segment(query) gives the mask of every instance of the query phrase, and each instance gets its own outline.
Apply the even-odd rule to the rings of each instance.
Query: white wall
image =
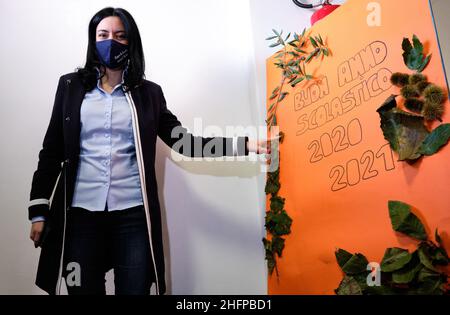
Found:
[[[147,64],[147,78],[162,85],[169,107],[188,128],[193,129],[194,117],[203,117],[203,125],[240,125],[247,126],[256,124],[251,108],[256,106],[252,94],[254,88],[251,81],[253,52],[248,1],[239,0],[151,1],[23,0],[13,1],[0,0],[0,36],[3,40],[0,55],[0,117],[2,153],[0,167],[1,179],[0,192],[2,207],[0,214],[0,294],[38,294],[43,293],[33,285],[39,253],[28,238],[30,225],[27,219],[27,206],[32,174],[37,164],[37,157],[49,119],[57,82],[60,75],[72,71],[83,64],[86,50],[88,22],[94,13],[106,6],[124,7],[135,17],[141,32]],[[264,252],[261,241],[263,234],[264,206],[260,187],[263,176],[259,171],[259,166],[251,162],[190,162],[174,163],[166,146],[159,142],[156,166],[165,228],[165,242],[169,294],[265,294],[266,290]]]

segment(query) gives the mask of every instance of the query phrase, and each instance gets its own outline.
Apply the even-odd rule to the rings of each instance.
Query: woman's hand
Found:
[[[262,140],[258,141],[258,140],[249,139],[247,143],[247,148],[249,152],[254,152],[257,154],[271,154],[271,141],[275,141],[280,139],[280,135],[276,135],[266,140]]]
[[[39,240],[42,234],[44,227],[45,222],[41,221],[43,222],[38,222],[32,223],[30,235],[30,239],[34,242],[35,246]]]

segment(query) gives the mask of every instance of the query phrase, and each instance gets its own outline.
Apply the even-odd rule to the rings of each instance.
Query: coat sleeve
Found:
[[[50,203],[49,200],[53,191],[57,178],[62,168],[62,163],[64,159],[63,117],[63,97],[65,86],[64,76],[60,76],[59,80],[50,121],[47,129],[39,155],[37,168],[33,175],[30,196],[30,200],[28,210],[28,215],[29,219],[40,216],[45,218],[48,216]]]
[[[161,87],[158,87],[159,100],[160,106],[160,112],[158,128],[158,136],[171,148],[180,154],[190,157],[210,157],[233,156],[246,156],[250,153],[247,148],[248,136],[242,136],[233,138],[221,137],[207,137],[195,136],[188,132],[177,118],[167,107],[166,101]]]

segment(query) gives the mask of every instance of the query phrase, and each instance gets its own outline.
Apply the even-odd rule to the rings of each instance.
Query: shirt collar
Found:
[[[95,69],[97,73],[97,86],[100,90],[104,90],[101,87],[101,78],[100,80],[101,73],[100,69],[96,66],[94,66]],[[122,72],[122,78],[121,83],[120,83],[114,87],[113,91],[119,86],[123,85],[124,84],[124,80],[125,74],[128,70],[129,65],[127,62],[126,66]]]

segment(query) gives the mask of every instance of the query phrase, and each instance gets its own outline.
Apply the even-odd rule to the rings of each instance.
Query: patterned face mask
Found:
[[[105,66],[111,69],[115,69],[120,67],[124,65],[128,58],[128,45],[123,44],[113,39],[108,39],[110,40],[96,41],[96,49],[101,63]]]

